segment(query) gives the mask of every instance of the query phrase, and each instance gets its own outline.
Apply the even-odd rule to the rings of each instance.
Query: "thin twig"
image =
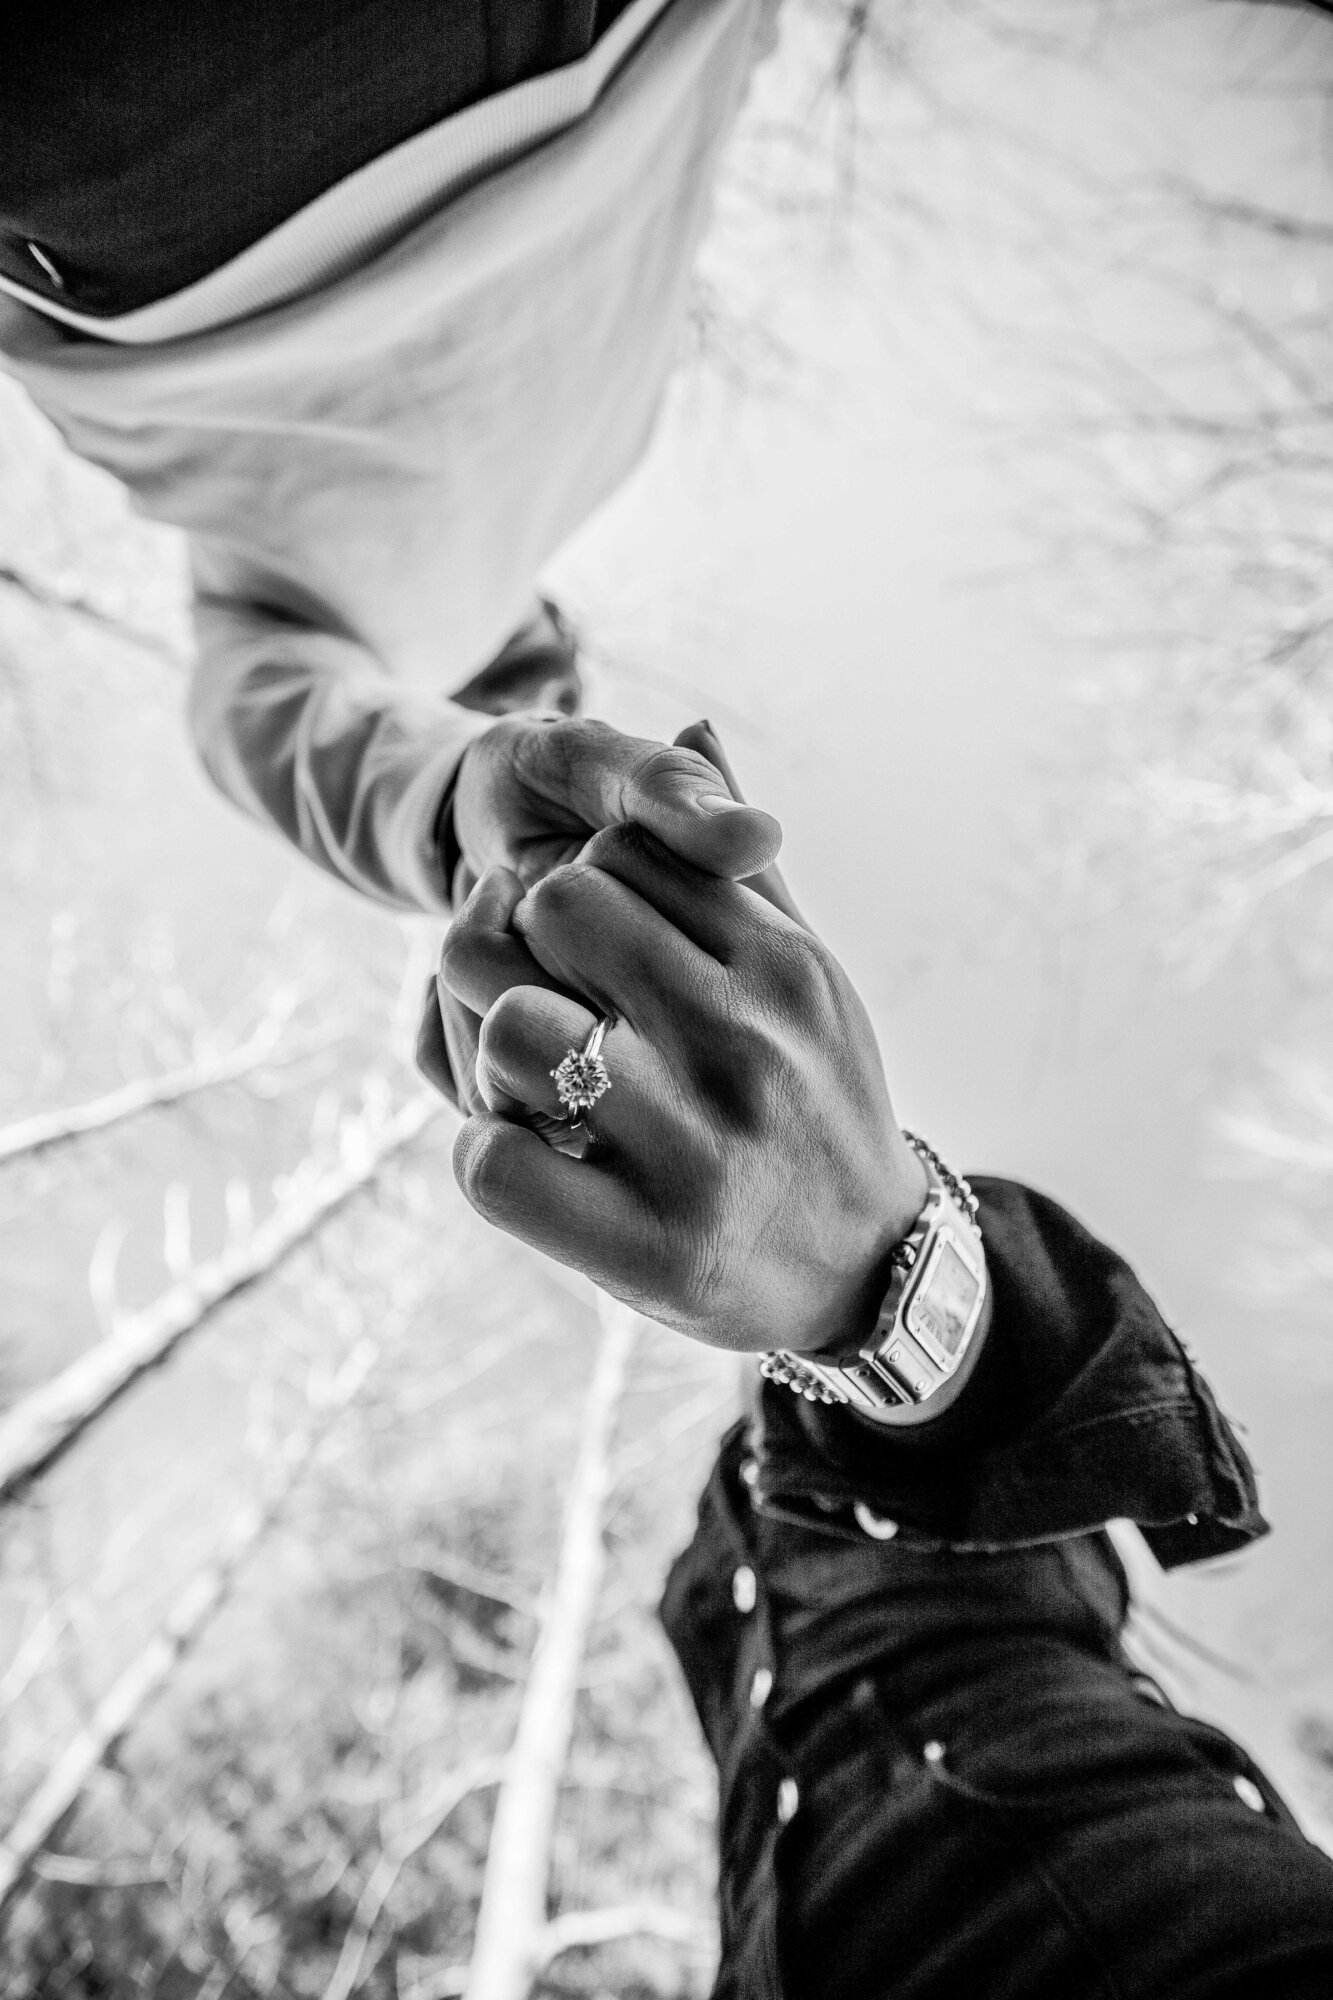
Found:
[[[385,1905],[408,1861],[439,1829],[463,1799],[502,1780],[505,1759],[486,1756],[449,1773],[436,1784],[425,1799],[401,1810],[409,1816],[399,1832],[386,1846],[373,1867],[362,1890],[332,1976],[325,1990],[324,2000],[347,2000],[360,1981],[371,1940]]]
[[[536,1942],[535,1975],[539,1975],[564,1953],[636,1936],[651,1936],[674,1942],[701,1953],[716,1951],[716,1935],[712,1925],[664,1905],[645,1903],[563,1913],[544,1926]],[[463,2000],[468,1984],[468,1968],[453,1965],[426,1975],[405,1990],[404,2000]]]
[[[97,1859],[74,1856],[41,1854],[33,1860],[31,1872],[41,1880],[89,1888],[118,1890],[164,1884],[170,1879],[161,1866],[152,1863],[111,1865]]]
[[[528,1618],[538,1616],[538,1602],[509,1579],[480,1567],[463,1557],[434,1545],[411,1546],[397,1552],[395,1567],[441,1583],[487,1601],[501,1605]],[[450,1382],[450,1394],[456,1394],[455,1386]]]
[[[562,1913],[549,1921],[540,1936],[542,1954],[539,1969],[545,1969],[554,1959],[567,1951],[586,1948],[637,1935],[650,1935],[704,1950],[715,1945],[714,1933],[704,1921],[664,1905],[644,1903]]]

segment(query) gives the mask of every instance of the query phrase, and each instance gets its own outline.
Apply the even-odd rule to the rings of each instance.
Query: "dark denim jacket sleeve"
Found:
[[[994,1295],[994,1317],[981,1365],[951,1414],[910,1434],[875,1429],[841,1409],[810,1405],[771,1383],[764,1386],[759,1431],[760,1480],[765,1497],[778,1504],[859,1500],[906,1529],[969,1549],[999,1549],[1060,1539],[1124,1517],[1138,1524],[1159,1562],[1167,1568],[1234,1550],[1266,1532],[1250,1465],[1193,1362],[1127,1264],[1053,1200],[1010,1181],[974,1178]]]

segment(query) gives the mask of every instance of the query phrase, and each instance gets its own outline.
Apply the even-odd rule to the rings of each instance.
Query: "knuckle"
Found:
[[[584,847],[582,862],[616,874],[623,865],[652,852],[660,852],[660,845],[646,829],[632,821],[620,821],[597,832]]]
[[[473,919],[465,914],[455,919],[446,933],[440,950],[439,973],[445,985],[452,989],[464,981],[477,964],[481,941]]]
[[[518,715],[501,715],[467,747],[464,764],[471,768],[510,770],[519,771],[537,752],[538,731],[528,718]]]
[[[477,988],[492,985],[506,970],[510,955],[510,940],[483,927],[479,921],[458,919],[446,935],[440,953],[440,976],[445,987],[455,994],[465,995]]]
[[[440,947],[439,972],[448,984],[452,975],[461,977],[492,962],[503,950],[508,936],[508,921],[513,899],[502,887],[498,888],[493,875],[482,878],[449,924]]]
[[[627,773],[627,782],[636,787],[652,786],[657,780],[684,777],[718,780],[718,773],[699,753],[682,746],[649,744],[644,746],[632,760]]]
[[[516,1129],[499,1120],[472,1118],[461,1129],[454,1150],[455,1177],[463,1194],[473,1208],[486,1219],[501,1227],[519,1209],[516,1185],[521,1169],[516,1147]]]
[[[522,989],[514,988],[503,994],[495,1001],[482,1022],[478,1039],[478,1064],[484,1063],[491,1069],[508,1070],[520,1060],[528,1044],[528,1011]]]
[[[770,1000],[782,1014],[804,1018],[819,1010],[827,1000],[832,980],[832,962],[826,948],[809,931],[793,930],[774,935],[765,980]]]
[[[523,715],[506,718],[482,739],[489,744],[494,737],[496,754],[507,763],[521,783],[543,790],[567,768],[569,755],[567,731],[570,725],[566,720]]]
[[[679,881],[686,868],[650,830],[634,820],[621,820],[596,834],[583,850],[581,861],[605,875],[647,894],[650,901],[656,889]]]
[[[595,718],[556,716],[535,720],[529,719],[522,747],[525,754],[539,766],[544,775],[567,782],[582,766],[607,756],[612,742],[620,732]]]
[[[497,1190],[502,1183],[503,1173],[499,1157],[499,1133],[494,1126],[470,1121],[462,1127],[455,1144],[453,1160],[456,1181],[471,1206],[483,1215],[491,1215],[496,1205]]]
[[[528,892],[523,906],[523,929],[527,934],[535,936],[549,935],[568,926],[585,906],[592,885],[589,869],[578,863],[564,863],[537,881]]]

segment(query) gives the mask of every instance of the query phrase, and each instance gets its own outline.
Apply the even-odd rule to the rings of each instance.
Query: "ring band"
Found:
[[[609,1013],[600,1018],[589,1033],[581,1050],[571,1047],[556,1067],[549,1072],[556,1085],[557,1096],[571,1121],[578,1121],[611,1087],[611,1079],[601,1052],[606,1035],[616,1022],[615,1013]]]

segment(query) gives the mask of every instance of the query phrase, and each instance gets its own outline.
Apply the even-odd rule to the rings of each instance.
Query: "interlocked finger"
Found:
[[[606,1075],[605,1087],[594,1091],[595,1104],[572,1115],[554,1075],[566,1057],[582,1052],[597,1025],[597,1016],[563,995],[525,986],[509,991],[491,1009],[482,1025],[477,1060],[477,1082],[485,1103],[511,1116],[513,1106],[568,1124],[577,1121],[589,1124],[599,1138],[627,1140],[643,1130],[645,1121],[659,1115],[649,1107],[658,1100],[653,1054],[622,1021],[607,1029],[600,1052]]]
[[[477,882],[447,932],[441,950],[440,979],[449,992],[476,1016],[482,1017],[501,994],[514,986],[554,986],[554,982],[510,925],[514,910],[525,894],[520,878],[508,869],[494,867]]]
[[[596,1012],[614,1012],[657,1048],[670,1051],[689,1039],[701,1009],[726,979],[725,970],[641,896],[599,867],[580,864],[559,869],[530,891],[514,911],[513,926],[547,975],[564,990],[578,992]]]

